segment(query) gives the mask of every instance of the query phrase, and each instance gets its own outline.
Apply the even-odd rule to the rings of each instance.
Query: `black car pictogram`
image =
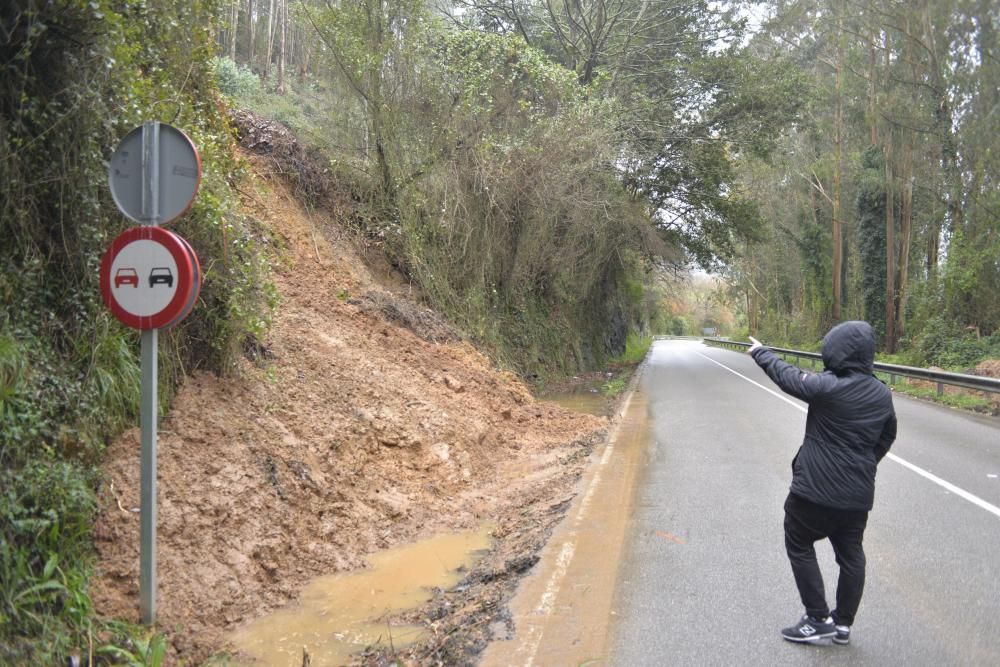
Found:
[[[156,284],[165,284],[169,287],[173,287],[173,278],[171,270],[166,267],[155,267],[150,272],[148,280],[151,288]]]

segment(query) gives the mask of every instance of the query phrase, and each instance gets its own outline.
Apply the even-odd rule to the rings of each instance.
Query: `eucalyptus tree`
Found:
[[[357,2],[329,2],[315,6],[302,2],[302,12],[323,47],[321,54],[360,107],[364,125],[364,154],[373,158],[378,192],[377,199],[391,207],[397,190],[397,169],[393,162],[395,155],[393,149],[398,138],[395,133],[395,117],[399,112],[398,101],[402,83],[413,71],[410,52],[427,11],[422,0],[361,0]]]
[[[899,2],[895,0],[779,0],[766,3],[769,19],[754,40],[788,56],[811,81],[816,103],[806,106],[813,149],[788,163],[787,183],[813,190],[820,205],[804,204],[829,222],[831,318],[836,319],[838,293],[848,316],[864,315],[884,334],[884,347],[892,352],[902,339],[913,345],[926,321],[944,317],[970,328],[989,331],[996,327],[996,216],[992,209],[996,196],[997,77],[995,24],[999,14],[993,3],[964,0]],[[801,243],[802,253],[828,251]],[[844,229],[842,245],[833,240],[839,225]],[[859,251],[857,263],[848,260],[855,243]],[[844,254],[841,272],[834,268],[840,253]],[[766,211],[775,208],[759,198],[758,202]],[[763,198],[779,195],[761,189]],[[792,147],[791,134],[783,140]]]
[[[947,117],[940,121],[937,134],[941,143],[940,161],[945,183],[944,198],[948,212],[947,224],[951,232],[944,271],[944,292],[948,314],[953,319],[979,333],[987,334],[1000,330],[1000,144],[1000,67],[997,31],[1000,26],[1000,10],[995,3],[975,0],[949,2],[951,11],[946,15],[934,4],[926,9],[927,22],[937,27],[939,37],[935,43],[935,52],[946,54],[938,76],[946,82],[952,127],[944,128]]]

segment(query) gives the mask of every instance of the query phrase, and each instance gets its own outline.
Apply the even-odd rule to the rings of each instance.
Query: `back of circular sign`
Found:
[[[109,164],[109,184],[114,201],[123,214],[132,220],[141,224],[166,224],[184,215],[192,205],[200,184],[201,170],[200,157],[194,145],[185,133],[169,125],[161,123],[148,123],[135,129],[125,136],[116,149]],[[144,181],[154,177],[143,172],[144,132],[155,132],[156,137],[154,154],[156,154],[155,185],[158,204],[158,214],[152,217],[144,210],[143,201]]]

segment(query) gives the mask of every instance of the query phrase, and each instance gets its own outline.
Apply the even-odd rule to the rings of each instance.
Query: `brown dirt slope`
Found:
[[[605,419],[573,414],[551,404],[538,403],[514,376],[496,371],[487,359],[456,338],[433,314],[374,284],[346,243],[335,238],[335,220],[303,211],[280,181],[264,173],[268,162],[253,156],[256,192],[245,200],[250,213],[265,223],[283,248],[276,259],[275,280],[281,299],[268,339],[255,349],[268,358],[262,363],[245,360],[236,379],[197,373],[187,380],[160,426],[158,472],[158,622],[172,643],[171,664],[195,664],[224,649],[227,631],[292,599],[303,584],[318,575],[361,567],[370,552],[442,531],[475,527],[488,518],[496,522],[497,547],[472,578],[502,620],[502,593],[526,567],[572,493],[590,446],[601,437]],[[122,435],[107,451],[95,541],[99,559],[92,593],[99,613],[132,621],[138,618],[139,449],[137,429]],[[436,614],[438,626],[452,623],[446,633],[469,659],[487,635],[465,638],[453,629],[472,622],[486,628],[494,619],[469,620],[469,599],[455,602],[437,601],[456,612]],[[502,591],[494,583],[510,579]]]

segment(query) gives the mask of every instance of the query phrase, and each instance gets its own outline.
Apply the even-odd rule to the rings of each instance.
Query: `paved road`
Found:
[[[802,613],[783,547],[782,505],[790,479],[790,462],[800,443],[805,421],[803,403],[767,391],[779,392],[747,355],[686,341],[658,341],[652,350],[642,379],[654,432],[637,495],[615,598],[608,665],[1000,665],[1000,515],[1000,419],[977,417],[895,395],[900,434],[890,456],[879,467],[875,505],[866,535],[868,582],[849,647],[797,645],[782,641],[777,633]],[[828,543],[818,548],[831,602],[837,573]],[[906,462],[954,486],[949,490],[906,466]]]

